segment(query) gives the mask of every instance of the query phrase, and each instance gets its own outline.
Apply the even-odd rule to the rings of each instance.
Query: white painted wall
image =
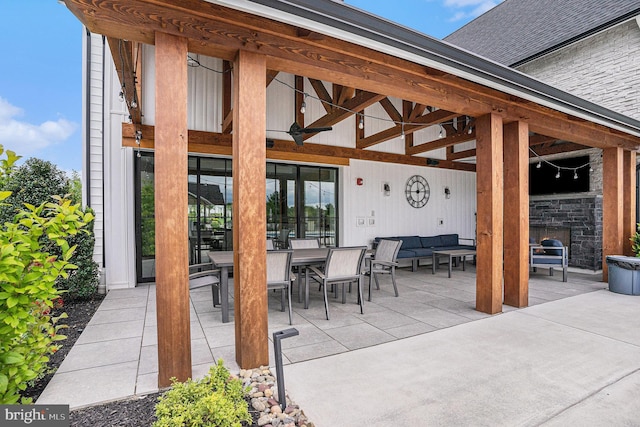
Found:
[[[375,236],[409,235],[431,235],[454,233],[471,238],[475,237],[476,187],[474,173],[354,160],[349,167],[340,167],[340,245],[367,245]],[[119,101],[120,85],[108,48],[105,52],[106,71],[104,77],[97,71],[94,77],[101,85],[104,81],[105,97],[97,97],[91,112],[97,116],[92,126],[92,143],[99,144],[100,150],[96,149],[95,167],[103,165],[104,181],[99,173],[92,175],[92,188],[104,186],[104,201],[100,197],[100,191],[91,192],[96,204],[103,203],[105,236],[104,242],[106,281],[108,289],[135,286],[134,173],[134,149],[122,147],[121,123],[127,119],[124,103]],[[206,69],[189,67],[189,129],[219,132],[222,121],[221,104],[222,76]],[[288,139],[287,131],[293,121],[294,91],[284,84],[274,81],[267,89],[267,137]],[[144,46],[143,53],[141,104],[144,124],[153,125],[155,121],[154,46]],[[307,142],[348,147],[354,147],[356,117],[334,126],[334,131],[321,133]],[[405,197],[405,183],[414,173],[426,177],[431,189],[430,200],[425,207],[417,210],[408,204]],[[305,121],[307,126],[326,112],[318,100],[308,97]],[[404,141],[397,138],[377,146],[375,150],[396,153],[403,153]],[[374,133],[393,125],[389,122],[367,118],[367,133]],[[195,56],[204,66],[222,71],[222,62],[217,59]],[[374,117],[388,117],[380,106],[371,106],[365,113]],[[281,73],[277,78],[293,87],[293,76]],[[428,138],[437,135],[437,126],[419,132]],[[389,196],[383,195],[382,186],[387,181],[392,189]],[[356,227],[356,217],[365,217],[366,227]],[[429,157],[444,158],[444,150],[428,153]],[[365,184],[362,188],[355,185],[355,177],[363,177]],[[446,200],[443,192],[446,185],[451,189],[451,198]],[[102,145],[102,132],[104,132],[104,153],[100,156]],[[305,91],[314,93],[307,81]],[[392,100],[400,111],[400,100]],[[96,65],[100,70],[99,58],[95,57]],[[105,113],[98,112],[103,104]],[[326,84],[327,90],[331,93],[331,86]]]
[[[475,238],[476,188],[476,174],[428,167],[415,167],[393,164],[352,160],[350,166],[342,168],[340,209],[341,213],[341,245],[354,245],[369,244],[377,236],[417,235],[426,236],[450,233],[456,233],[465,238]],[[414,174],[422,175],[429,183],[431,194],[428,203],[422,208],[412,208],[405,198],[405,188],[407,180]],[[390,183],[390,196],[384,196],[383,187],[384,182]],[[358,217],[365,217],[365,227],[357,227]],[[445,199],[444,186],[449,187],[451,194],[450,199]],[[365,181],[363,186],[356,186],[356,178],[361,178]],[[439,219],[443,219],[443,225],[439,225]],[[369,225],[371,218],[374,225]]]

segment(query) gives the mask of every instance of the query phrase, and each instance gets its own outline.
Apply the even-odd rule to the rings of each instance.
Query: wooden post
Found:
[[[513,122],[504,126],[504,195],[505,202],[504,207],[504,303],[516,307],[528,307],[529,255],[529,156],[528,149],[529,145],[528,124],[524,122]]]
[[[623,152],[623,148],[603,148],[603,262],[603,281],[608,282],[608,269],[606,263],[606,257],[609,255],[621,255],[623,250]]]
[[[623,186],[624,190],[623,215],[623,253],[627,256],[633,256],[631,238],[635,234],[637,226],[636,209],[636,151],[624,151],[623,156]]]
[[[155,228],[157,332],[158,338],[158,386],[162,388],[171,385],[171,376],[183,381],[191,377],[191,353],[188,269],[188,197],[187,178],[188,174],[187,127],[187,39],[161,33],[156,33],[155,40],[156,95],[155,132]]]
[[[233,149],[233,228],[236,361],[241,368],[252,368],[269,364],[268,345],[268,314],[266,280],[266,100],[266,60],[264,56],[240,50],[234,63]]]
[[[493,114],[489,114],[476,118],[477,138],[476,144],[477,150],[477,251],[476,298],[476,310],[486,313],[494,314],[502,311],[503,246],[503,133],[501,117]]]

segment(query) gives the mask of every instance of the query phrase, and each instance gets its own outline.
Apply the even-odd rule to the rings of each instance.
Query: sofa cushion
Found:
[[[437,236],[441,238],[441,246],[455,246],[459,245],[459,241],[458,234],[444,234],[444,235]]]
[[[434,250],[437,250],[437,248],[415,248],[411,250],[415,253],[416,258],[417,257],[426,257],[431,256]]]
[[[421,242],[423,248],[433,248],[437,247],[442,246],[440,236],[430,236],[428,237],[422,237],[420,238]]]
[[[399,250],[397,257],[398,259],[405,258],[414,258],[416,255],[414,251],[412,250],[401,250],[403,249]]]
[[[533,258],[533,263],[531,264],[545,265],[549,264],[554,265],[562,265],[562,260],[558,258],[554,259],[544,258],[540,258],[534,255]]]
[[[394,238],[394,240],[402,240],[403,244],[402,242],[401,250],[404,250],[416,248],[422,248],[422,245],[419,236],[399,236]]]
[[[562,250],[560,249],[547,249],[546,247],[558,247],[562,248],[563,246],[562,242],[558,240],[554,239],[546,239],[541,242],[541,245],[545,247],[544,252],[545,252],[546,255],[553,255],[558,256],[562,255]]]

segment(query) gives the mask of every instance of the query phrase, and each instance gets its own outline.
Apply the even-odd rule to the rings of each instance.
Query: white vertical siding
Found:
[[[83,130],[89,128],[90,132],[87,140],[87,134],[83,131],[83,204],[91,207],[95,212],[94,232],[95,236],[93,259],[103,268],[104,246],[104,209],[103,190],[102,135],[103,101],[102,97],[103,83],[103,51],[105,47],[101,35],[91,34],[90,39],[83,37],[83,55],[88,54],[87,44],[90,43],[91,56],[88,70],[83,68],[83,112]],[[82,61],[86,65],[86,55]],[[86,95],[88,90],[88,100]]]
[[[342,245],[368,244],[376,236],[419,235],[433,235],[451,233],[456,233],[465,238],[475,238],[476,188],[476,173],[421,167],[416,167],[385,163],[352,160],[350,166],[342,168],[341,179],[341,240]],[[428,181],[431,192],[429,202],[422,208],[417,209],[410,206],[405,198],[405,186],[408,179],[415,174],[421,175]],[[382,188],[384,182],[389,183],[391,191],[389,196],[384,195]],[[356,227],[357,217],[365,217],[366,227]],[[450,199],[445,199],[444,186],[450,187],[451,195]],[[356,186],[356,178],[363,178],[364,186]],[[373,218],[375,224],[369,227],[369,218]],[[443,225],[439,225],[439,219],[443,219]]]

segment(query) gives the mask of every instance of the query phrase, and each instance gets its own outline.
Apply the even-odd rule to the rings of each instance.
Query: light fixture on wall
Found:
[[[445,197],[446,199],[450,199],[451,195],[451,191],[450,191],[449,187],[444,187],[444,191]]]
[[[390,196],[390,184],[388,182],[384,182],[386,183],[383,183],[383,192],[384,196]]]
[[[356,177],[356,184],[357,186],[361,186],[365,183],[364,182],[363,178],[358,177],[357,179]]]

